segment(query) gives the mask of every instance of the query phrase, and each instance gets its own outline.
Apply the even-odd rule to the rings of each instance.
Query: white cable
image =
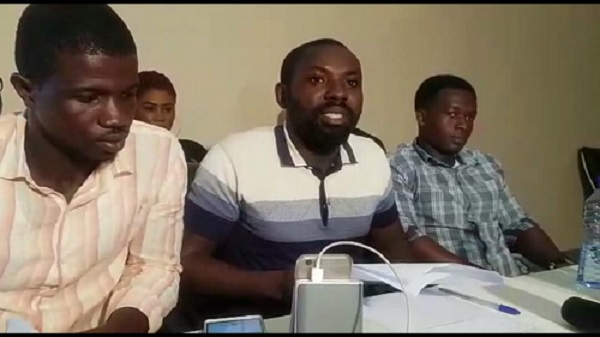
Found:
[[[324,272],[320,267],[321,259],[325,252],[330,249],[337,246],[354,246],[362,248],[367,250],[377,255],[380,259],[384,261],[388,267],[389,267],[399,283],[401,287],[401,290],[405,298],[406,302],[406,332],[409,332],[410,315],[409,314],[409,298],[406,293],[405,288],[400,278],[393,267],[391,263],[384,255],[374,248],[364,244],[356,242],[350,241],[339,241],[330,244],[323,248],[317,257],[315,265],[312,269],[311,274],[311,281],[315,282],[319,282],[323,280],[323,276]]]

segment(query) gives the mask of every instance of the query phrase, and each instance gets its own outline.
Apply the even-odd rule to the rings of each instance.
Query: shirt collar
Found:
[[[15,124],[5,123],[0,126],[0,134],[9,134],[4,144],[0,144],[4,149],[3,153],[0,153],[0,178],[9,180],[22,179],[31,180],[30,170],[26,162],[24,146],[25,129],[27,121],[24,115],[20,114],[9,117],[15,119]],[[125,174],[133,174],[135,165],[134,163],[135,155],[134,146],[128,146],[126,144],[125,148],[119,152],[112,162],[103,163],[96,171],[109,171],[114,176]],[[135,135],[130,134],[126,143],[135,144]],[[2,130],[2,128],[12,128],[12,130]]]
[[[447,164],[439,160],[432,156],[419,145],[416,138],[413,142],[413,146],[418,155],[426,162],[432,165],[445,167],[452,168],[453,166]],[[463,148],[457,155],[457,160],[462,164],[468,166],[472,166],[477,165],[478,161],[477,157],[472,154],[468,149]]]
[[[296,147],[291,140],[287,128],[287,124],[285,121],[284,124],[276,126],[274,130],[277,152],[280,162],[282,167],[307,167],[306,161],[304,159],[300,154]],[[348,142],[346,142],[340,146],[339,158],[342,165],[353,164],[358,164],[353,149]]]

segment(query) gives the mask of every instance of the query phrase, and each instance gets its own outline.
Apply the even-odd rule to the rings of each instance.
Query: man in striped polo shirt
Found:
[[[184,287],[197,294],[226,296],[254,301],[271,300],[271,304],[289,305],[296,259],[302,254],[317,253],[328,244],[340,240],[365,241],[394,261],[407,261],[411,259],[410,249],[399,223],[392,187],[390,169],[384,154],[375,142],[368,138],[350,134],[360,118],[363,103],[361,65],[355,55],[340,42],[330,39],[320,39],[302,45],[291,51],[283,61],[280,82],[276,86],[277,103],[287,111],[287,121],[282,126],[258,128],[229,136],[211,148],[198,171],[187,199],[184,218],[186,233],[182,255]]]

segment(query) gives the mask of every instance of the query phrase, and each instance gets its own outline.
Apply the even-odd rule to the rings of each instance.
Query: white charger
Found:
[[[409,310],[409,299],[404,289],[405,288],[401,279],[396,272],[391,263],[384,255],[374,248],[358,242],[348,241],[338,241],[330,244],[323,248],[318,255],[314,266],[311,270],[310,282],[316,283],[320,283],[324,282],[324,269],[321,268],[321,260],[326,251],[334,247],[341,246],[355,246],[369,251],[377,255],[381,260],[385,262],[392,272],[401,286],[401,290],[405,298],[406,304],[406,332],[409,332],[410,319]]]

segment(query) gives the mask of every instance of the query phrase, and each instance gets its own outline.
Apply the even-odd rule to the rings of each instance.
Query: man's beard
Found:
[[[343,103],[339,103],[329,102],[321,105],[309,111],[304,111],[298,104],[296,100],[290,99],[287,109],[287,115],[288,123],[296,135],[303,143],[308,150],[314,153],[322,155],[329,154],[337,150],[339,146],[347,142],[349,135],[356,125],[359,119],[350,107]],[[346,109],[347,118],[349,118],[349,123],[345,125],[324,127],[318,123],[318,118],[327,109],[333,107],[340,107]]]

